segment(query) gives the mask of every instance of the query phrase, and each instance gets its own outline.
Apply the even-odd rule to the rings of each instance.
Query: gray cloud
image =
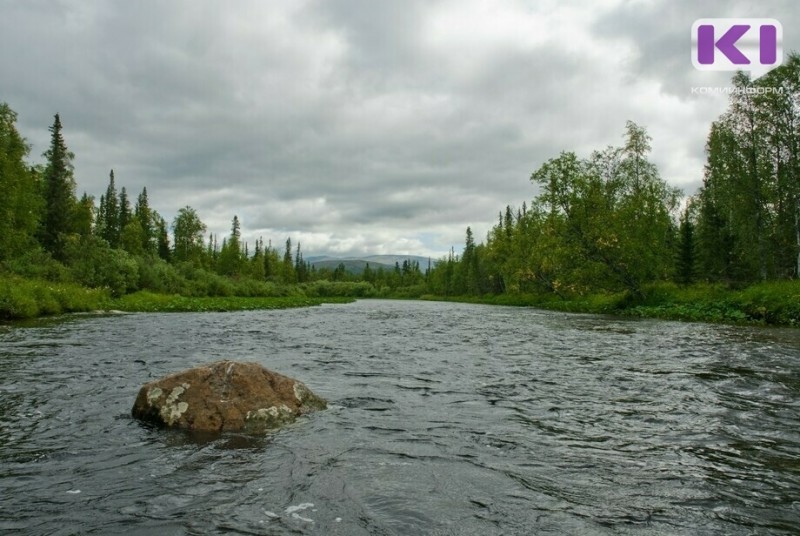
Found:
[[[34,146],[34,159],[46,148],[53,113],[61,113],[68,145],[75,153],[78,188],[99,196],[105,189],[109,168],[133,194],[146,185],[156,209],[169,219],[186,203],[196,208],[213,233],[227,234],[234,213],[242,219],[245,239],[261,236],[279,243],[291,234],[309,253],[400,253],[441,255],[453,245],[460,250],[467,224],[482,238],[504,206],[531,200],[536,193],[528,178],[535,168],[564,149],[584,154],[620,141],[627,118],[647,126],[653,138],[653,157],[667,180],[692,192],[702,176],[703,146],[709,124],[725,107],[724,97],[690,97],[688,88],[704,79],[689,62],[689,27],[698,16],[772,16],[784,21],[786,48],[798,49],[792,28],[797,18],[788,1],[772,0],[757,9],[743,2],[696,6],[688,2],[578,2],[528,5],[522,2],[315,0],[288,3],[192,1],[102,2],[32,0],[5,3],[0,21],[0,97],[19,113],[19,128]],[[720,75],[710,85],[727,83],[728,76]]]

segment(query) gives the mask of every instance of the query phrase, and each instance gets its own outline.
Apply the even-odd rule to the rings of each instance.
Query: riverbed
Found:
[[[800,526],[800,330],[638,320],[481,305],[407,301],[364,300],[349,304],[287,310],[223,313],[80,315],[0,327],[0,531],[4,534],[318,534],[323,535],[730,534],[797,534]],[[262,438],[239,435],[200,437],[143,426],[129,416],[139,386],[162,375],[219,359],[254,361],[298,379],[329,401],[330,407]]]

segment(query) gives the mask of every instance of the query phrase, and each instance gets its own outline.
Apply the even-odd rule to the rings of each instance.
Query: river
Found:
[[[534,309],[426,302],[365,300],[350,304],[288,310],[232,313],[84,315],[0,327],[0,532],[4,534],[313,534],[328,535],[727,534],[798,534],[800,530],[800,330],[738,327],[554,313]],[[219,359],[252,360],[304,382],[331,406],[261,439],[232,434],[210,439],[146,427],[129,417],[133,401],[141,384],[171,372]]]

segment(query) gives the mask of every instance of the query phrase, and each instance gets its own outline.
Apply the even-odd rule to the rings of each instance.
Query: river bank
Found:
[[[562,298],[553,295],[509,294],[474,296],[443,296],[425,295],[420,298],[425,300],[533,307],[567,312],[590,313],[699,322],[709,322],[735,324],[761,324],[787,326],[800,326],[800,281],[761,282],[738,290],[721,285],[699,284],[684,287],[667,283],[652,285],[644,289],[644,297],[634,298],[629,293],[596,293],[591,295]]]
[[[59,283],[28,279],[14,276],[0,277],[0,320],[20,320],[68,313],[112,310],[130,312],[218,312],[267,309],[280,309],[313,306],[325,303],[351,303],[355,298],[344,296],[310,296],[299,290],[291,295],[281,296],[185,296],[141,291],[115,298],[107,289],[91,289],[72,283]]]
[[[523,306],[568,312],[603,314],[701,322],[800,326],[800,281],[775,281],[755,284],[744,288],[730,288],[723,285],[701,284],[682,286],[666,283],[651,285],[645,288],[642,296],[635,298],[627,293],[599,293],[561,298],[552,294],[507,294],[474,296],[441,296],[428,294],[380,293],[381,298],[415,299],[512,306]],[[114,298],[108,289],[91,289],[72,283],[57,283],[14,276],[0,277],[0,320],[16,320],[74,312],[86,312],[102,310],[117,310],[129,312],[182,312],[231,311],[292,308],[319,305],[323,303],[347,303],[359,298],[376,297],[377,291],[366,288],[367,284],[321,282],[279,288],[280,296],[188,296],[141,291]]]

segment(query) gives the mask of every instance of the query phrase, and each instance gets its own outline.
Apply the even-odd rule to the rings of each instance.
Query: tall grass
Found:
[[[110,298],[108,290],[89,289],[73,283],[60,283],[35,279],[25,279],[17,276],[0,274],[0,319],[6,320],[31,318],[39,316],[58,314],[70,312],[82,312],[100,309]]]
[[[195,297],[175,295],[157,294],[145,291],[141,291],[106,302],[106,308],[131,312],[218,312],[269,309],[279,309],[320,305],[324,303],[350,303],[353,299],[342,297],[317,297],[295,296],[260,297],[223,296],[203,297]]]

